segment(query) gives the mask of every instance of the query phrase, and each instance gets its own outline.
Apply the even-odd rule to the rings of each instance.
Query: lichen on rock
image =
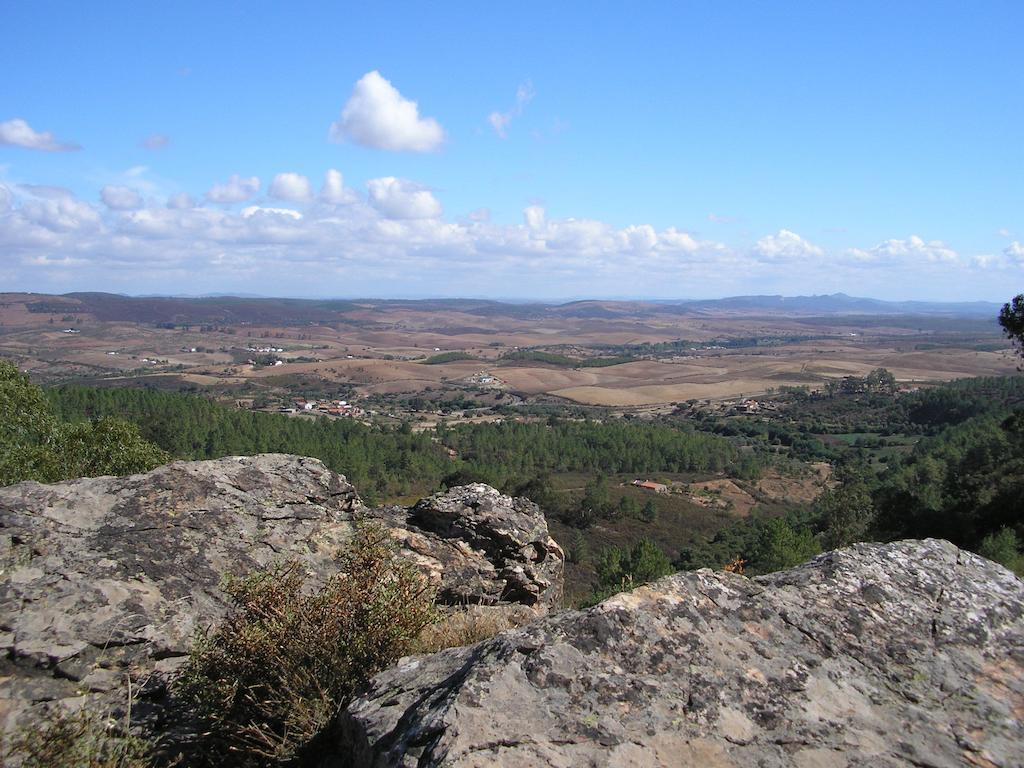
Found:
[[[127,681],[131,678],[135,696],[133,719],[158,719],[166,679],[186,658],[197,630],[215,625],[229,607],[220,586],[225,576],[242,576],[281,561],[299,561],[314,587],[338,571],[335,555],[351,538],[359,521],[371,521],[388,529],[401,556],[410,560],[437,586],[443,603],[473,604],[508,613],[517,625],[556,604],[561,595],[562,557],[536,504],[504,496],[484,484],[458,488],[423,502],[418,513],[402,507],[371,509],[363,504],[350,482],[315,459],[275,454],[192,462],[176,462],[138,476],[89,478],[46,485],[26,482],[0,489],[0,732],[32,721],[34,710],[56,700],[116,712],[125,709]],[[436,521],[425,510],[448,516],[447,527],[418,528],[417,519]]]
[[[1024,766],[1024,583],[1002,567],[937,540],[860,545],[823,555],[802,567],[754,579],[709,570],[678,574],[610,599],[588,610],[557,613],[473,646],[407,659],[375,677],[369,690],[340,715],[341,738],[333,755],[353,755],[352,762],[326,758],[323,765],[386,766],[758,766]]]

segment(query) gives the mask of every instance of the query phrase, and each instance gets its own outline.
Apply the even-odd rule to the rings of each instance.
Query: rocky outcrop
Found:
[[[340,718],[341,742],[324,765],[387,766],[758,766],[1024,766],[1024,583],[1004,568],[937,540],[853,547],[823,555],[803,567],[755,579],[707,570],[674,575],[586,610],[558,613],[475,645],[407,659],[376,677],[367,693],[350,705]]]
[[[198,628],[213,625],[227,609],[219,584],[226,575],[242,575],[279,560],[300,560],[316,583],[336,572],[334,554],[351,536],[360,518],[386,525],[408,558],[437,585],[442,602],[482,604],[532,616],[549,608],[561,593],[562,553],[550,538],[540,509],[526,500],[512,499],[485,485],[468,486],[435,496],[414,508],[366,509],[347,480],[314,459],[272,454],[197,462],[177,462],[137,476],[84,479],[48,485],[22,483],[0,491],[0,732],[41,702],[88,696],[114,709],[124,704],[126,681],[158,698],[161,678],[181,662]],[[145,701],[140,701],[132,715],[145,716]]]
[[[511,498],[484,484],[471,484],[440,493],[423,500],[410,509],[397,508],[398,526],[408,532],[396,534],[410,558],[436,573],[440,601],[454,605],[516,603],[545,609],[561,603],[564,554],[559,545],[549,536],[546,522],[537,505],[524,498]],[[484,553],[485,558],[467,558],[466,552]]]

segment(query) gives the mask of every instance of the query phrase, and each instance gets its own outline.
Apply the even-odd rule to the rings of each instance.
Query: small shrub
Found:
[[[490,638],[503,631],[519,626],[528,620],[529,616],[514,616],[505,611],[468,608],[448,614],[439,621],[424,628],[412,649],[414,653],[433,653],[447,648],[466,646]]]
[[[998,531],[987,536],[983,539],[977,551],[981,556],[998,563],[1013,571],[1019,575],[1024,576],[1024,555],[1021,551],[1020,542],[1014,530],[1010,528],[1003,528]]]
[[[52,710],[44,720],[19,730],[11,740],[7,756],[20,758],[22,768],[150,768],[153,764],[152,746],[144,740],[129,734],[121,726],[98,714],[83,710],[72,714]]]
[[[234,607],[227,619],[211,633],[199,637],[186,668],[175,688],[184,705],[196,714],[203,728],[198,754],[189,764],[236,766],[284,765],[297,759],[314,740],[325,733],[338,710],[368,678],[407,653],[421,630],[434,619],[433,594],[423,577],[410,565],[397,559],[387,531],[365,525],[339,557],[340,572],[315,591],[308,592],[302,567],[293,561],[224,585]]]

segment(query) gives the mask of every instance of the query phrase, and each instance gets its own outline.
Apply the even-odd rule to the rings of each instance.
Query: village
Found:
[[[291,405],[281,406],[279,413],[294,414],[325,415],[334,417],[357,418],[363,418],[368,414],[365,410],[345,400],[309,400],[302,398],[296,398]]]

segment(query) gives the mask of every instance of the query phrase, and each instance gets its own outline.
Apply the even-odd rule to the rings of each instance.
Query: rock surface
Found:
[[[438,574],[439,600],[452,605],[469,604],[493,605],[504,601],[547,609],[561,604],[564,552],[549,535],[546,522],[537,505],[524,498],[511,498],[484,484],[473,484],[455,488],[422,500],[409,510],[400,510],[400,526],[408,531],[408,535],[397,534],[409,556],[426,558],[424,566],[432,569],[431,561],[442,566]],[[483,553],[487,559],[465,557],[468,552]],[[440,542],[449,543],[450,550],[439,546]]]
[[[341,740],[324,765],[387,766],[759,766],[1022,766],[1024,757],[1024,583],[1004,568],[938,540],[857,546],[826,554],[797,569],[754,579],[708,571],[677,574],[585,610],[557,613],[475,645],[407,659],[376,677],[367,693],[339,716]]]
[[[297,559],[307,566],[314,582],[335,573],[334,554],[351,537],[357,519],[383,523],[401,544],[401,554],[416,563],[439,588],[439,600],[490,605],[531,616],[548,608],[561,592],[562,552],[550,538],[541,511],[529,502],[502,496],[486,485],[465,486],[434,497],[412,510],[396,507],[367,510],[348,481],[315,459],[271,454],[200,462],[176,462],[142,475],[84,479],[48,485],[27,482],[0,490],[0,732],[32,717],[30,710],[42,702],[90,697],[112,710],[124,705],[127,676],[131,675],[136,691],[153,689],[162,674],[180,664],[197,629],[213,624],[227,610],[219,586],[225,574],[242,575],[279,560]],[[417,528],[418,519],[430,520],[430,528]]]

